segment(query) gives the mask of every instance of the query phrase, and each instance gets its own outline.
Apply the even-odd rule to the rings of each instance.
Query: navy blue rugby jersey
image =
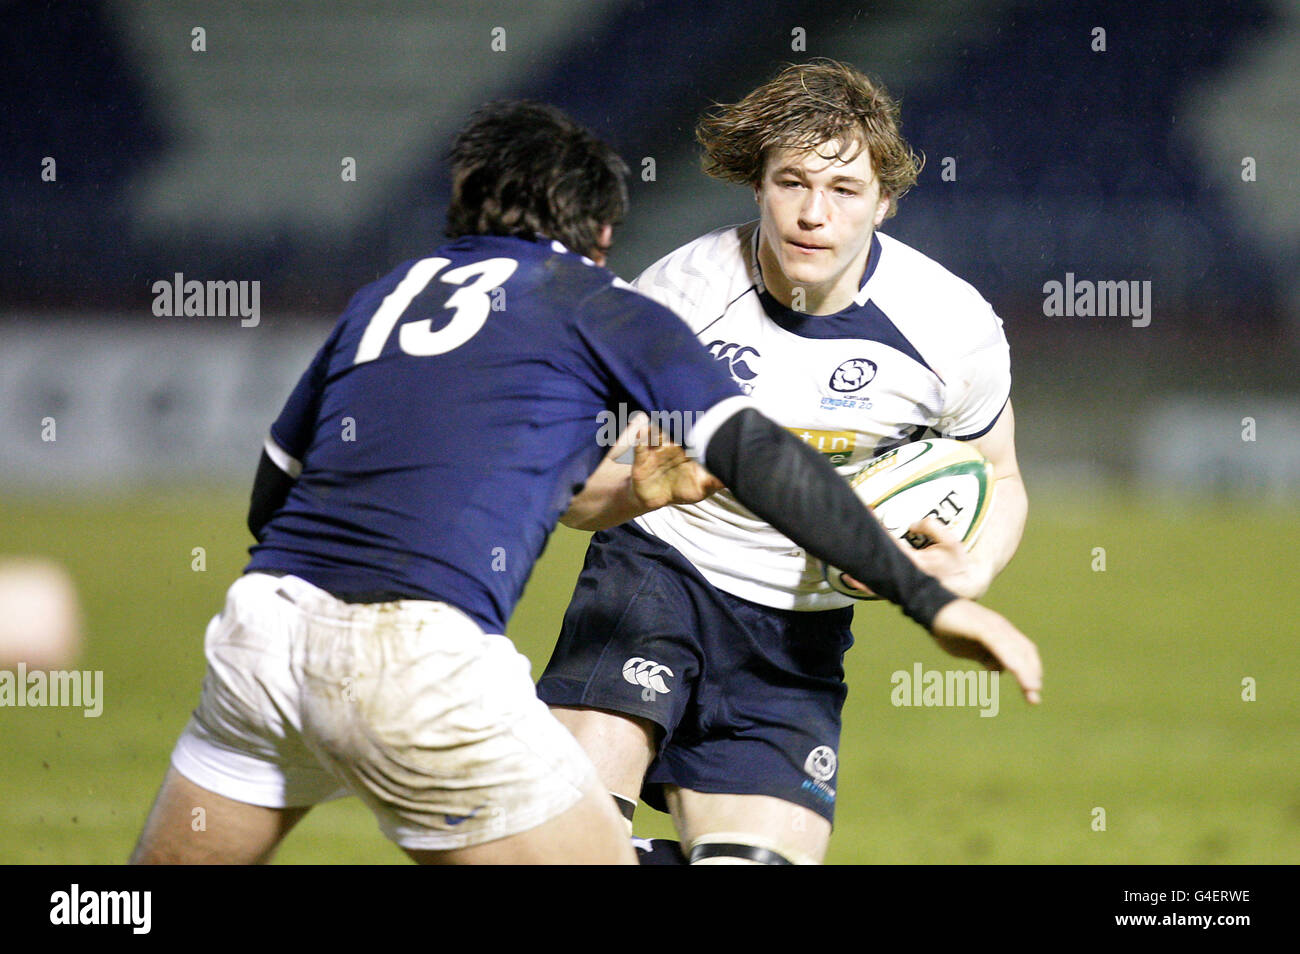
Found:
[[[383,591],[446,602],[466,612],[491,631],[502,632],[550,532],[608,449],[597,442],[602,423],[630,409],[668,412],[695,424],[697,446],[744,398],[677,315],[618,281],[612,273],[550,240],[468,235],[444,245],[429,258],[408,262],[356,294],[273,423],[266,450],[280,468],[296,478],[285,503],[271,518],[246,570],[291,572],[336,595]]]

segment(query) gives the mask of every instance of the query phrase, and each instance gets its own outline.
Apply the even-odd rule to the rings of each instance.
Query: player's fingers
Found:
[[[1011,623],[999,614],[984,607],[979,607],[987,616],[987,623],[982,626],[984,643],[997,657],[1005,669],[1015,677],[1029,702],[1036,704],[1041,694],[1042,674],[1041,662],[1035,645]]]
[[[951,529],[933,516],[926,516],[909,526],[906,538],[911,546],[919,548],[933,544],[962,546],[961,541]]]
[[[644,448],[646,452],[645,456],[670,465],[680,465],[688,459],[682,446],[666,441],[656,442],[656,434],[650,433],[645,436],[643,442],[637,445],[638,450]]]
[[[1016,678],[1027,700],[1033,705],[1041,701],[1042,667],[1036,646],[1012,624],[999,614],[970,600],[960,599],[947,604],[935,617],[932,628],[935,636],[971,639],[980,644],[996,657],[1002,667]]]
[[[645,433],[648,428],[649,418],[642,411],[637,411],[630,416],[627,426],[618,437],[606,456],[606,460],[622,464],[630,464],[639,459],[633,452],[634,448],[639,448],[646,443]]]
[[[700,487],[706,496],[718,492],[724,488],[724,484],[715,476],[706,470],[703,466],[697,462],[692,465],[698,470]]]
[[[617,446],[625,450],[629,447],[646,443],[646,439],[649,428],[649,417],[643,411],[636,411],[628,418],[628,425],[618,439]]]
[[[1042,678],[1042,665],[1036,646],[1013,626],[1007,622],[1010,633],[1004,637],[998,651],[999,657],[1016,678],[1028,702],[1037,705],[1041,700]]]

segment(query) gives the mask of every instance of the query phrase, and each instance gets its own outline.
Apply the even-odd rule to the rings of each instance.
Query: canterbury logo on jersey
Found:
[[[753,360],[762,358],[755,348],[737,343],[720,340],[711,341],[705,346],[707,351],[718,360],[727,363],[733,381],[747,394],[753,390],[753,382],[759,373],[752,365]]]
[[[658,693],[666,693],[671,692],[664,679],[673,677],[673,672],[666,666],[642,657],[631,657],[624,663],[622,672],[625,680],[631,684],[654,690]]]

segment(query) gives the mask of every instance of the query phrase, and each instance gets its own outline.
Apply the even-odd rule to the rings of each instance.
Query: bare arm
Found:
[[[616,448],[609,453],[587,481],[581,492],[574,497],[569,508],[560,518],[560,524],[577,530],[594,531],[618,524],[639,515],[636,506],[636,499],[630,483],[631,465],[618,463],[616,459],[622,453]]]
[[[995,486],[993,505],[980,536],[969,555],[974,566],[973,575],[980,585],[975,597],[982,596],[1015,554],[1023,535],[1028,509],[1027,493],[1019,470],[1015,449],[1015,429],[1013,409],[1009,401],[999,420],[989,432],[971,443],[993,464]]]
[[[1015,430],[1013,409],[1009,401],[999,421],[987,434],[972,443],[993,464],[996,488],[993,506],[980,537],[971,551],[972,558],[986,569],[989,584],[1008,564],[1018,548],[1023,535],[1028,509],[1027,494],[1019,468],[1015,450]]]
[[[593,531],[617,525],[667,504],[698,502],[721,488],[722,484],[695,461],[688,457],[680,446],[660,439],[658,434],[651,431],[648,419],[644,414],[637,414],[631,419],[627,428],[561,518],[561,524],[576,529]],[[633,464],[618,463],[629,448],[635,448]]]

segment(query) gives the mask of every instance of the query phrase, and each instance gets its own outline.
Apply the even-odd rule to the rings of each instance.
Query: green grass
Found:
[[[1004,677],[999,715],[982,719],[975,708],[902,708],[890,704],[894,670],[949,668],[949,660],[891,606],[869,605],[858,611],[857,644],[847,659],[850,693],[840,756],[839,804],[830,862],[1135,863],[1300,863],[1300,777],[1296,771],[1296,732],[1299,725],[1300,512],[1244,505],[1157,509],[1116,497],[1082,506],[1071,498],[1037,499],[1022,550],[987,599],[1039,642],[1046,668],[1044,705],[1031,711]],[[203,630],[246,558],[242,494],[195,492],[64,502],[9,498],[0,513],[0,545],[6,553],[42,553],[64,562],[77,581],[87,621],[87,646],[78,668],[104,670],[103,716],[84,719],[80,710],[0,708],[0,863],[118,863],[127,856],[164,770],[171,746],[198,698]],[[281,863],[386,863],[404,860],[354,799],[318,807],[287,840],[278,858]],[[560,530],[535,573],[509,633],[537,667],[545,660],[582,557],[585,535]],[[637,819],[641,833],[669,835],[667,819],[643,807]],[[1242,701],[1242,678],[1256,679],[1258,701]],[[194,547],[205,548],[206,570],[192,569]],[[1106,570],[1093,571],[1095,547],[1105,547]],[[1092,830],[1096,808],[1106,812],[1106,831]]]

